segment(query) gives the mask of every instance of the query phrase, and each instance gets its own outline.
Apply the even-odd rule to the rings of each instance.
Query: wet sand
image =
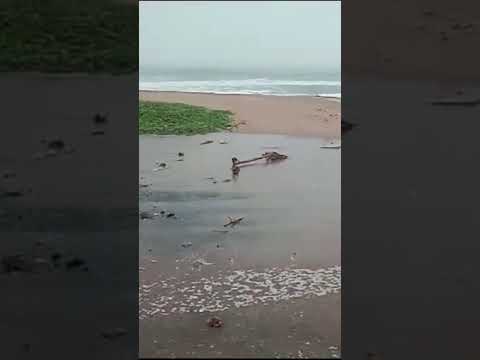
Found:
[[[321,149],[322,145],[331,143],[329,138],[300,138],[275,135],[218,133],[201,136],[140,136],[140,171],[139,210],[151,214],[153,219],[140,220],[139,268],[140,272],[139,304],[140,334],[140,356],[145,358],[160,357],[331,357],[340,356],[340,283],[341,279],[340,256],[340,149]],[[230,167],[232,155],[244,160],[271,150],[289,154],[288,160],[268,165],[262,163],[242,168],[238,177],[232,178]],[[206,320],[213,315],[220,316],[226,324],[222,329],[207,328]],[[227,216],[245,218],[236,227],[226,229]],[[155,171],[157,162],[167,162],[167,169]],[[178,161],[177,152],[184,152],[184,161]],[[215,140],[212,144],[198,145],[206,139]],[[175,217],[166,217],[166,213],[174,213]]]
[[[242,133],[273,134],[278,134],[298,136],[327,137],[340,138],[340,120],[341,104],[339,99],[316,97],[292,96],[239,95],[224,95],[196,93],[140,91],[140,100],[163,102],[177,102],[200,106],[204,106],[215,109],[229,110],[233,112],[236,122],[245,122],[237,130]]]

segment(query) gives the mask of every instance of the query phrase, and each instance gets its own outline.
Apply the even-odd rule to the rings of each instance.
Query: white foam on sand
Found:
[[[228,275],[220,275],[205,277],[195,281],[189,280],[179,280],[173,277],[165,279],[160,279],[153,283],[141,285],[139,289],[139,320],[150,318],[154,316],[190,312],[217,312],[258,304],[265,304],[308,296],[320,296],[341,292],[341,266],[333,266],[328,268],[313,270],[309,269],[273,268],[260,272],[253,270],[238,270]]]

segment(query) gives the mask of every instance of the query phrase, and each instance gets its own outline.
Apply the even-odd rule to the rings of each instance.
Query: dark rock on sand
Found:
[[[207,321],[207,325],[210,327],[217,328],[223,327],[224,323],[220,318],[216,317],[212,317]]]

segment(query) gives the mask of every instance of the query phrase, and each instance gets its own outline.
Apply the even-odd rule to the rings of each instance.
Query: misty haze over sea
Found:
[[[301,95],[316,95],[340,97],[341,89],[340,2],[201,2],[189,2],[187,6],[181,6],[181,2],[140,2],[140,71],[139,90],[149,90],[216,93],[226,94]]]

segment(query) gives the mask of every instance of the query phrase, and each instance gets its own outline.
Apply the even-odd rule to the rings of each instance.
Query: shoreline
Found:
[[[228,110],[234,112],[234,122],[242,123],[235,132],[244,133],[282,135],[307,137],[340,138],[341,98],[313,96],[287,96],[252,94],[219,94],[195,92],[185,92],[142,90],[138,92],[140,101],[181,103],[221,110]]]
[[[307,98],[317,98],[337,100],[341,101],[341,97],[332,96],[324,95],[295,95],[287,94],[283,95],[273,94],[251,94],[229,93],[202,92],[198,91],[171,91],[144,89],[139,89],[139,93],[164,93],[187,94],[196,94],[200,95],[204,94],[208,95],[233,96],[251,96],[274,97],[284,97]]]

